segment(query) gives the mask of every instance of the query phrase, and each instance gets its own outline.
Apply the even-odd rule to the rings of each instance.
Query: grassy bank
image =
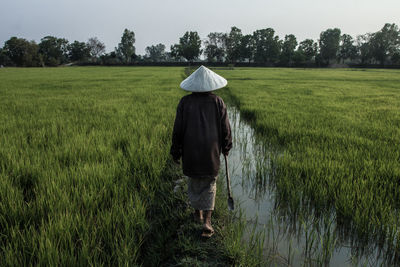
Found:
[[[219,190],[215,220],[218,235],[209,242],[204,242],[198,238],[199,227],[191,223],[190,210],[187,205],[184,193],[173,194],[174,181],[180,178],[179,171],[169,159],[171,133],[177,102],[185,93],[177,87],[184,76],[182,68],[123,68],[81,67],[75,68],[27,69],[0,69],[0,259],[6,265],[123,265],[196,264],[206,260],[223,265],[238,263],[256,263],[249,260],[254,254],[249,248],[243,249],[240,230],[244,227],[241,221],[230,224],[231,217],[227,215],[223,191]]]
[[[287,210],[288,216],[300,218],[311,211],[321,214],[334,214],[344,239],[355,235],[360,243],[373,243],[386,247],[388,257],[397,258],[400,251],[400,238],[398,230],[400,226],[399,206],[400,156],[399,148],[400,138],[400,72],[396,70],[302,69],[236,69],[232,71],[219,71],[222,75],[228,79],[230,92],[244,117],[248,119],[266,142],[279,147],[284,151],[283,156],[275,159],[276,174],[272,178],[272,184],[276,187],[278,203]]]

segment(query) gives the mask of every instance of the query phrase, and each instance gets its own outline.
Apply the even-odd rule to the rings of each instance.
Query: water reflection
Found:
[[[279,195],[275,189],[273,182],[275,171],[274,163],[276,159],[283,156],[282,149],[267,144],[261,136],[257,136],[252,128],[240,118],[240,114],[236,108],[230,106],[228,113],[232,128],[233,140],[233,148],[229,156],[229,166],[232,179],[233,196],[239,201],[249,223],[256,224],[259,230],[264,229],[266,246],[265,251],[267,257],[276,265],[311,266],[329,265],[334,266],[375,266],[399,264],[399,255],[393,253],[395,247],[385,244],[385,240],[379,243],[376,237],[369,240],[362,240],[348,222],[339,224],[334,211],[327,211],[323,214],[318,214],[313,210],[312,205],[292,205]],[[301,203],[302,196],[297,196]]]

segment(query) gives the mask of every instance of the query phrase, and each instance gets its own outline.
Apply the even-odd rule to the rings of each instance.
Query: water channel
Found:
[[[239,111],[233,107],[228,107],[228,113],[233,133],[233,147],[229,155],[229,171],[231,175],[232,190],[235,201],[244,213],[249,226],[253,226],[265,236],[265,254],[272,265],[283,266],[319,266],[323,265],[336,266],[382,266],[390,265],[383,260],[383,253],[377,248],[354,247],[354,237],[340,235],[340,230],[336,226],[334,213],[328,218],[317,218],[310,213],[302,219],[292,218],[288,212],[281,212],[281,206],[277,200],[273,185],[270,181],[270,177],[274,175],[273,158],[284,156],[282,150],[270,147],[257,137],[250,125],[241,119]]]

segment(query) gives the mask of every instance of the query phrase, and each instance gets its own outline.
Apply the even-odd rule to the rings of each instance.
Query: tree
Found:
[[[336,58],[338,53],[341,33],[340,29],[336,28],[332,29],[328,29],[325,31],[321,32],[319,41],[320,53],[323,60],[328,63],[329,65],[331,60]]]
[[[271,28],[256,30],[253,34],[252,38],[254,42],[254,61],[262,63],[273,63],[278,60],[280,53],[281,47],[281,43],[278,36],[274,35],[275,31]]]
[[[175,44],[170,46],[170,52],[171,58],[175,59],[177,61],[181,61],[182,59],[182,57],[180,55],[180,51],[179,51],[180,49],[179,44]]]
[[[304,61],[311,61],[316,56],[318,49],[318,44],[311,39],[306,39],[299,43],[298,51],[304,55]]]
[[[220,62],[222,62],[226,56],[226,48],[227,34],[223,33],[213,32],[207,36],[208,38],[209,39],[205,41],[205,48],[204,53],[206,56],[208,61],[211,62],[215,61]]]
[[[93,37],[89,38],[86,44],[87,48],[88,46],[89,52],[91,57],[96,59],[105,53],[105,47],[104,43],[100,42],[97,38],[98,37]]]
[[[134,47],[135,39],[135,35],[133,31],[129,31],[128,29],[125,29],[121,38],[121,42],[118,44],[118,48],[115,49],[116,53],[121,59],[122,61],[126,63],[130,63],[135,54],[135,45]]]
[[[151,60],[151,61],[156,62],[164,61],[166,58],[165,45],[160,43],[159,44],[146,47],[146,57]]]
[[[245,35],[241,37],[239,51],[240,59],[242,60],[246,60],[247,58],[249,63],[250,62],[252,58],[253,52],[253,42],[252,35]]]
[[[68,54],[71,61],[82,61],[90,57],[90,51],[85,42],[74,41],[73,43],[68,46]]]
[[[395,52],[392,57],[391,60],[393,65],[394,64],[400,64],[400,52]]]
[[[366,34],[357,36],[356,43],[357,52],[362,64],[371,63],[372,57],[372,55],[370,43],[371,37],[372,35],[369,33]]]
[[[340,39],[339,54],[339,59],[341,59],[343,63],[347,59],[354,60],[357,56],[357,48],[354,44],[354,40],[351,36],[347,34],[343,34]]]
[[[0,65],[7,66],[13,65],[12,61],[10,59],[6,53],[6,51],[2,48],[0,48]]]
[[[39,46],[33,41],[27,41],[26,39],[14,37],[11,37],[5,44],[3,48],[3,61],[7,62],[9,60],[17,66],[27,67],[36,66],[40,66],[40,58],[38,54]]]
[[[62,64],[66,62],[67,62],[68,56],[68,40],[51,36],[47,36],[43,38],[42,38],[40,43],[39,46],[39,53],[43,56],[44,64],[50,66],[54,66]]]
[[[121,63],[117,56],[115,51],[112,51],[112,52],[104,54],[100,56],[101,63],[105,65],[116,65]]]
[[[171,52],[166,51],[165,54],[165,61],[167,62],[171,62],[175,60],[177,60],[172,56]]]
[[[293,57],[293,62],[297,65],[305,62],[306,60],[307,62],[305,54],[302,50],[298,49],[294,52]]]
[[[282,63],[290,65],[293,61],[294,53],[295,55],[295,50],[297,46],[297,42],[296,37],[292,34],[290,34],[285,36],[285,39],[282,45],[281,59]]]
[[[200,48],[201,46],[201,40],[197,32],[195,32],[189,31],[191,32],[187,32],[179,39],[179,44],[171,47],[171,53],[173,49],[174,51],[174,55],[185,58],[187,61],[191,62],[195,59],[199,57],[202,51]]]
[[[243,35],[240,29],[236,27],[232,27],[230,32],[228,36],[227,35],[226,45],[227,57],[228,61],[235,63],[240,57],[240,42]]]
[[[371,36],[370,43],[371,53],[374,58],[382,64],[385,64],[386,60],[391,57],[400,50],[400,33],[399,29],[397,25],[393,23],[393,24],[386,23],[382,29]]]

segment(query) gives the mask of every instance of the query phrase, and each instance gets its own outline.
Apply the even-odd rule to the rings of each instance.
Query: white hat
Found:
[[[204,66],[200,66],[199,68],[183,81],[181,82],[180,87],[186,91],[195,92],[207,92],[219,89],[227,85],[227,80]]]

